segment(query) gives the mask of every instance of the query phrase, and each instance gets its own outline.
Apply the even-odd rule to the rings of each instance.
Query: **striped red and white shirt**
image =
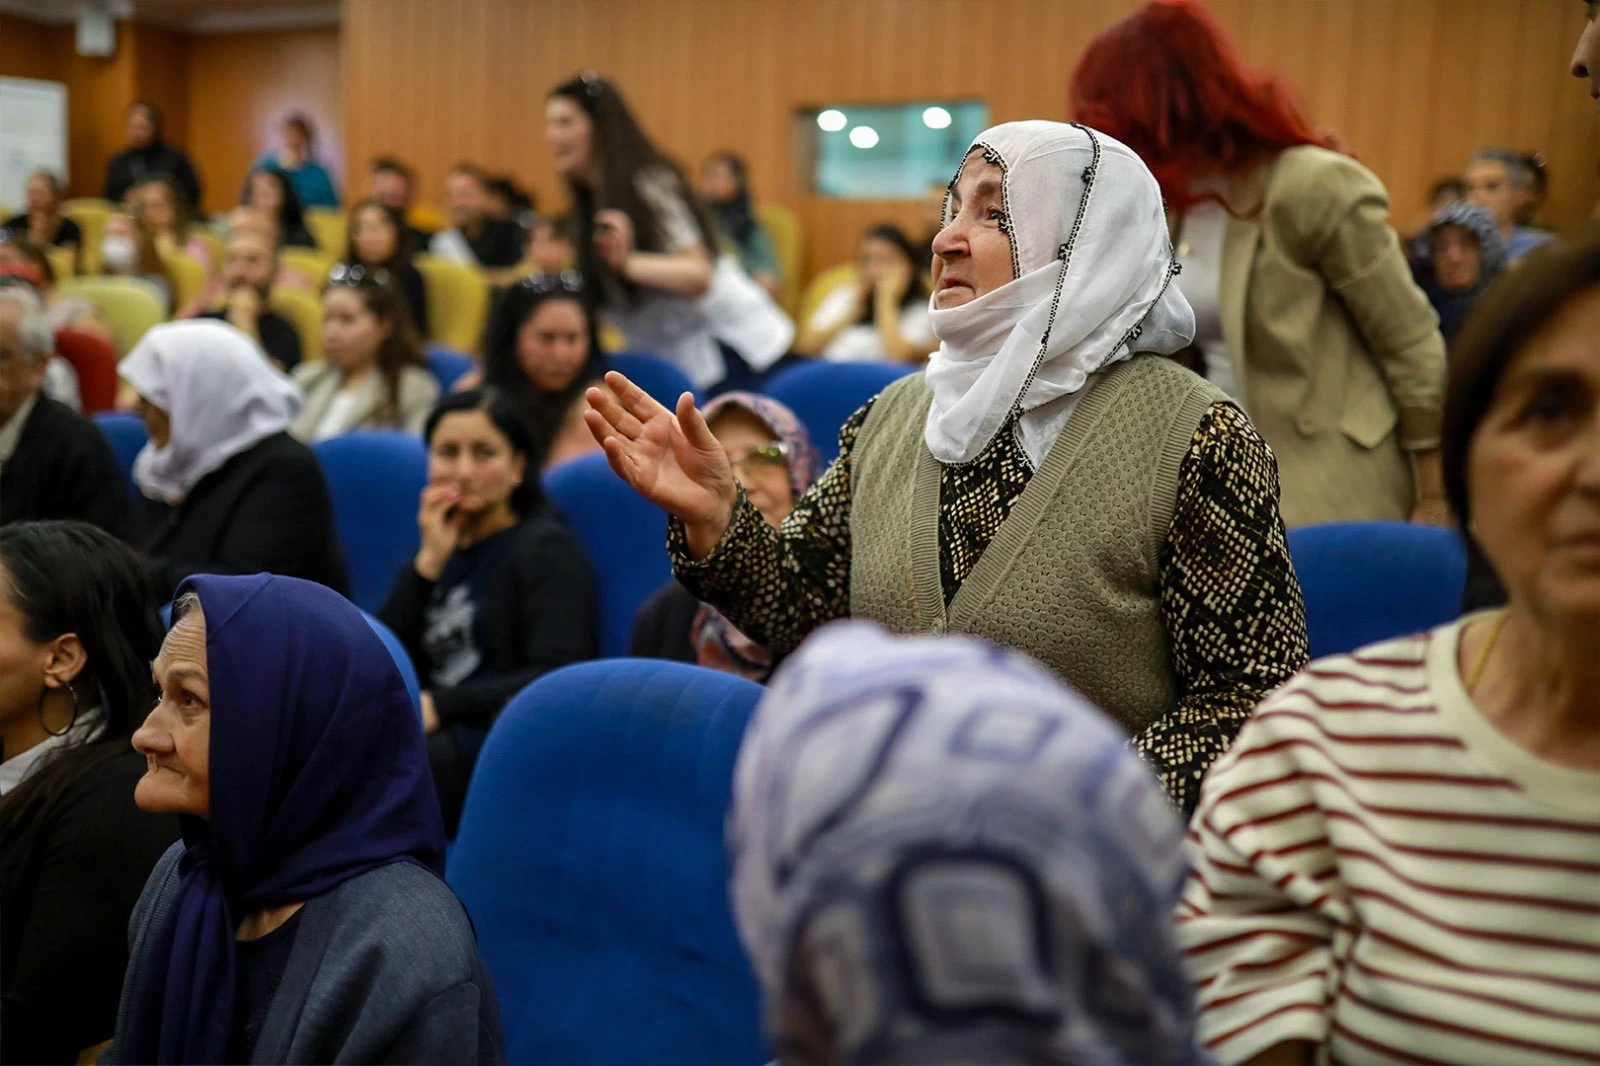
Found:
[[[1550,764],[1514,744],[1479,713],[1464,689],[1457,663],[1460,622],[1425,635],[1397,640],[1312,664],[1264,702],[1207,778],[1188,840],[1192,871],[1179,911],[1180,937],[1199,986],[1202,1038],[1224,1064],[1241,1063],[1276,1043],[1303,1039],[1321,1047],[1318,1062],[1452,1066],[1600,1063],[1600,774]]]

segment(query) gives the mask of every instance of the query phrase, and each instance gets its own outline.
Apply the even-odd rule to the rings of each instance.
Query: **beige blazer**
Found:
[[[1228,218],[1218,290],[1222,327],[1248,414],[1276,455],[1280,469],[1282,515],[1290,527],[1339,521],[1409,518],[1415,496],[1408,451],[1438,447],[1445,376],[1445,348],[1431,304],[1416,285],[1389,216],[1387,193],[1381,182],[1357,161],[1321,148],[1297,146],[1232,185],[1229,201],[1247,218]]]
[[[324,416],[341,386],[341,373],[325,361],[304,363],[294,369],[293,378],[305,394],[306,402],[290,427],[291,435],[306,443],[358,430],[383,429],[403,429],[418,434],[439,398],[438,381],[426,370],[416,367],[404,367],[400,377],[398,419],[379,416],[385,406],[384,384],[380,375],[372,374],[358,387],[359,399],[335,428],[319,433]]]

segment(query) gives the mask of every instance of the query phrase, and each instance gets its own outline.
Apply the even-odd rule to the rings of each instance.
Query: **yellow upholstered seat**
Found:
[[[111,343],[119,359],[130,351],[149,328],[164,321],[167,315],[164,299],[157,286],[140,278],[124,277],[75,277],[58,283],[58,292],[63,296],[87,299],[97,307],[111,334]]]
[[[473,353],[478,351],[488,311],[489,293],[487,282],[477,269],[463,264],[420,255],[414,261],[424,280],[431,334],[429,340],[463,352]]]

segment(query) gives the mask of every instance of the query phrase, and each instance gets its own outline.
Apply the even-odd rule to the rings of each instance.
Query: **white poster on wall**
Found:
[[[63,83],[21,78],[0,78],[0,204],[14,211],[23,210],[25,182],[29,174],[39,169],[52,170],[65,182],[68,178],[67,89]]]

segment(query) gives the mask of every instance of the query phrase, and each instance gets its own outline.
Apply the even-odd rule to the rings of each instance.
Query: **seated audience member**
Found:
[[[134,464],[134,483],[152,504],[152,535],[145,544],[162,595],[169,595],[188,574],[273,572],[318,581],[342,592],[346,585],[345,562],[335,533],[329,490],[316,456],[286,433],[303,402],[300,390],[272,366],[256,342],[233,326],[218,322],[197,320],[155,326],[119,365],[119,372],[135,390],[150,439]]]
[[[276,221],[280,245],[315,249],[318,245],[304,222],[303,208],[292,186],[283,174],[269,167],[258,167],[247,177],[241,199],[241,205],[264,211]]]
[[[1551,238],[1549,233],[1518,224],[1518,214],[1526,208],[1533,194],[1535,178],[1533,169],[1524,156],[1504,148],[1488,148],[1479,151],[1468,162],[1463,173],[1467,201],[1481,206],[1488,210],[1499,226],[1505,242],[1508,260],[1513,263]]]
[[[1126,142],[1156,174],[1171,217],[1182,275],[1173,281],[1192,306],[1206,377],[1242,405],[1274,455],[1281,475],[1281,513],[1288,528],[1341,521],[1449,521],[1439,476],[1438,432],[1446,347],[1390,220],[1387,191],[1379,178],[1342,150],[1341,141],[1300,113],[1293,89],[1280,76],[1247,66],[1219,20],[1200,0],[1149,1],[1096,36],[1082,54],[1071,81],[1071,109],[1076,120]],[[1234,226],[1233,218],[1254,218],[1252,227]]]
[[[490,216],[487,180],[482,171],[468,164],[460,164],[452,170],[446,180],[446,193],[451,227],[434,235],[429,246],[429,253],[436,258],[486,268],[497,279],[509,280],[505,273],[520,263],[523,250],[523,232],[515,223]]]
[[[279,268],[277,251],[267,234],[259,227],[241,226],[233,229],[226,240],[221,275],[220,307],[196,317],[227,322],[256,341],[279,369],[292,371],[301,363],[302,340],[294,324],[270,309],[271,290]]]
[[[384,271],[402,298],[418,337],[423,338],[429,336],[425,282],[420,273],[410,260],[420,246],[411,245],[400,214],[394,209],[373,200],[366,200],[354,207],[349,220],[349,237],[345,260],[346,265],[363,267],[368,272]]]
[[[128,918],[153,865],[179,834],[176,818],[139,811],[132,796],[147,763],[128,743],[133,729],[150,705],[150,664],[163,639],[156,598],[136,554],[102,530],[76,522],[12,523],[0,529],[0,643],[5,649],[5,685],[0,692],[0,957],[0,1059],[8,1063],[70,1063],[113,1036],[117,995],[127,963]]]
[[[110,215],[106,220],[100,248],[100,274],[107,276],[133,277],[148,283],[159,294],[165,312],[170,313],[175,290],[170,274],[161,258],[149,229],[136,217],[120,213]]]
[[[136,186],[130,193],[136,214],[150,231],[158,251],[163,254],[182,253],[192,258],[210,273],[215,269],[209,244],[191,233],[193,219],[181,194],[170,178],[156,178]]]
[[[8,523],[49,519],[82,519],[119,536],[128,532],[127,502],[122,475],[107,440],[93,424],[40,390],[54,343],[40,300],[26,285],[0,285],[0,522]]]
[[[574,267],[576,259],[566,218],[562,217],[538,216],[530,228],[525,259],[535,274],[557,275]]]
[[[1265,701],[1205,781],[1189,847],[1193,870],[1180,911],[1180,935],[1201,989],[1201,1032],[1223,1063],[1427,1061],[1463,1066],[1586,1061],[1597,1051],[1600,853],[1600,406],[1600,229],[1537,251],[1485,296],[1454,344],[1444,433],[1446,478],[1455,515],[1505,582],[1506,606],[1312,665]]]
[[[555,86],[547,96],[545,138],[568,193],[579,266],[607,323],[622,332],[633,350],[652,353],[677,365],[698,389],[725,391],[752,385],[787,353],[795,335],[792,321],[721,247],[715,222],[676,162],[656,147],[640,127],[614,82],[586,73]]]
[[[325,360],[296,367],[293,378],[307,398],[288,431],[299,440],[311,443],[357,430],[388,429],[420,433],[439,396],[438,382],[426,368],[423,354],[399,297],[382,270],[370,274],[364,266],[337,266],[322,301]]]
[[[141,100],[130,105],[125,120],[126,148],[111,159],[108,165],[103,193],[105,199],[115,204],[122,204],[132,187],[156,177],[171,177],[191,210],[197,210],[201,202],[201,186],[191,162],[182,150],[163,141],[161,112],[151,101]]]
[[[317,158],[315,131],[308,117],[300,113],[291,113],[284,118],[281,127],[281,146],[278,151],[264,156],[256,162],[256,167],[274,170],[287,178],[298,202],[304,208],[326,207],[338,208],[339,198],[330,174]]]
[[[29,175],[25,185],[26,211],[4,222],[1,228],[26,238],[36,245],[43,247],[62,247],[79,254],[82,244],[82,233],[76,222],[62,215],[60,210],[64,195],[64,189],[59,178],[50,171],[41,170]]]
[[[57,278],[53,265],[45,251],[25,237],[8,230],[0,229],[0,271],[21,277],[34,287],[44,303],[51,330],[79,329],[102,338],[109,338],[109,331],[97,306],[88,298],[63,296],[56,286]]]
[[[735,248],[742,268],[774,298],[779,297],[783,279],[770,236],[765,227],[754,215],[744,158],[730,151],[721,151],[710,156],[701,167],[700,192],[714,216],[721,233]]]
[[[539,490],[538,454],[518,406],[505,394],[492,388],[451,394],[430,415],[425,432],[429,458],[428,486],[422,492],[418,521],[422,544],[412,564],[402,571],[379,615],[409,650],[423,686],[423,723],[428,736],[428,755],[448,831],[453,836],[470,774],[490,724],[513,695],[548,671],[595,655],[596,587],[583,547]]]
[[[489,217],[509,221],[516,225],[525,237],[534,216],[534,200],[530,193],[519,186],[513,178],[504,175],[488,179],[486,183],[486,200]]]
[[[132,740],[150,764],[133,797],[144,810],[179,814],[185,838],[166,852],[149,877],[130,924],[131,956],[108,1063],[451,1063],[499,1066],[504,1043],[496,1003],[468,915],[443,880],[445,841],[417,717],[393,659],[357,608],[325,587],[277,575],[191,577],[179,590],[173,625],[153,665],[158,699]]]
[[[521,408],[534,442],[533,452],[547,468],[599,449],[583,421],[585,389],[601,383],[605,360],[598,343],[595,320],[579,274],[566,272],[554,275],[532,275],[506,290],[497,300],[485,332],[485,369],[481,379],[513,398]]]
[[[1453,340],[1471,308],[1507,266],[1505,246],[1498,226],[1487,210],[1475,204],[1460,202],[1440,209],[1423,235],[1427,243],[1427,256],[1417,267],[1418,280],[1439,315],[1441,333],[1447,342]]]
[[[389,156],[380,156],[372,161],[368,174],[368,198],[398,213],[405,223],[407,243],[414,253],[426,250],[429,239],[438,227],[432,217],[434,213],[413,203],[415,182],[411,168],[399,160]]]
[[[52,333],[52,350],[46,355],[40,393],[68,408],[76,414],[85,410],[83,393],[80,388],[79,363],[84,360],[94,361],[92,350],[104,345],[99,354],[107,357],[114,366],[115,353],[103,339],[103,334],[73,329],[59,329]],[[42,299],[49,286],[47,278],[54,275],[49,270],[47,256],[44,267],[37,267],[31,263],[0,263],[0,287],[13,287],[25,290],[35,297],[44,311],[46,331],[50,330],[48,308]],[[90,371],[103,369],[98,366],[89,366]],[[91,381],[89,390],[94,391],[96,382]]]
[[[1098,1066],[1213,1066],[1196,1033],[1193,992],[1175,934],[1173,913],[1183,882],[1183,824],[1115,724],[1039,664],[1006,649],[966,637],[900,639],[865,623],[844,623],[822,632],[780,670],[745,733],[735,771],[728,828],[731,897],[737,928],[762,988],[767,1032],[783,1066],[1094,1064]]]
[[[929,291],[919,266],[920,259],[902,230],[888,223],[872,228],[862,240],[858,254],[859,283],[830,292],[805,323],[795,349],[799,352],[837,361],[862,361],[923,362],[939,343],[932,330],[929,314]]]
[[[1446,208],[1465,199],[1466,186],[1459,177],[1451,176],[1436,180],[1429,190],[1427,211],[1419,221],[1409,227],[1407,231],[1411,235],[1407,243],[1407,254],[1415,270],[1429,255],[1429,228],[1435,215]]]
[[[1536,231],[1549,233],[1548,228],[1539,225],[1538,219],[1548,197],[1549,177],[1547,162],[1543,153],[1535,152],[1524,156],[1524,162],[1528,169],[1531,180],[1528,188],[1520,200],[1516,214],[1516,224]]]
[[[749,500],[772,527],[778,528],[820,473],[819,458],[802,423],[789,408],[775,400],[747,393],[725,393],[706,406],[704,415],[708,429],[722,447]],[[768,650],[746,636],[713,607],[703,604],[678,582],[672,581],[651,597],[639,611],[633,633],[631,656],[689,662],[735,674],[764,683],[774,667],[774,658]]]

